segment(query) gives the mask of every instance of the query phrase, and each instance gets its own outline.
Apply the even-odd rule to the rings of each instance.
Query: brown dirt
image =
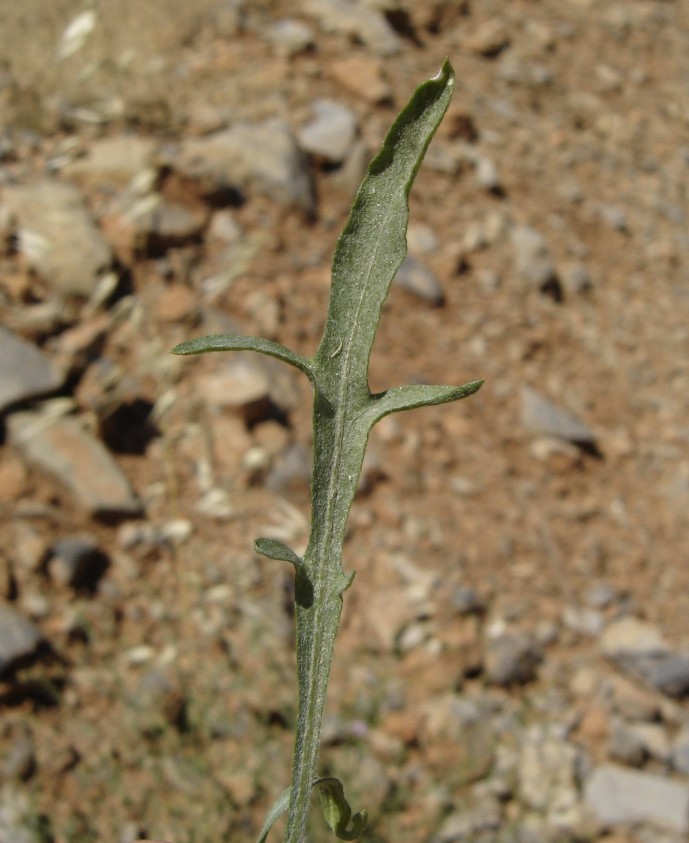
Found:
[[[438,24],[424,29],[425,13],[401,1],[419,41],[403,40],[401,53],[378,61],[393,92],[392,103],[376,106],[336,85],[328,67],[338,58],[376,53],[342,34],[323,33],[313,21],[316,47],[287,60],[259,36],[269,22],[298,13],[285,2],[248,3],[242,35],[221,35],[216,1],[102,4],[96,33],[74,57],[57,63],[54,45],[82,3],[27,0],[2,9],[2,56],[12,82],[1,90],[3,114],[30,150],[18,163],[23,176],[39,171],[64,138],[133,131],[171,140],[197,131],[203,107],[227,109],[234,119],[280,114],[299,127],[313,97],[327,96],[344,102],[358,113],[363,136],[374,149],[409,92],[450,54],[459,78],[451,114],[438,139],[474,126],[477,147],[499,167],[500,191],[485,191],[467,165],[452,175],[424,165],[412,194],[411,219],[432,229],[440,246],[424,259],[442,281],[446,303],[437,308],[393,287],[372,359],[371,388],[415,381],[456,383],[486,377],[482,392],[465,403],[395,416],[374,432],[370,445],[376,468],[354,507],[345,558],[358,577],[347,596],[328,709],[332,724],[365,721],[376,744],[339,737],[324,749],[324,763],[343,775],[356,806],[373,794],[375,827],[368,840],[429,840],[439,823],[455,779],[418,748],[418,723],[393,710],[414,711],[432,691],[455,691],[461,683],[457,655],[481,647],[481,635],[455,616],[451,595],[460,584],[475,587],[489,614],[535,632],[544,620],[560,624],[563,608],[584,605],[591,584],[605,581],[678,647],[689,647],[689,568],[686,557],[689,504],[687,232],[689,22],[685,3],[669,0],[437,3]],[[0,453],[3,553],[10,557],[22,541],[38,540],[45,549],[60,535],[87,530],[112,562],[97,595],[78,594],[36,572],[19,576],[21,592],[47,601],[39,623],[52,651],[0,685],[0,746],[11,747],[24,726],[32,735],[34,765],[13,787],[27,798],[39,839],[67,843],[132,839],[141,833],[178,842],[252,839],[270,802],[287,784],[295,706],[287,573],[252,552],[252,539],[278,524],[295,544],[305,541],[309,491],[303,482],[277,494],[264,487],[244,459],[248,448],[285,435],[267,422],[250,428],[226,416],[215,426],[195,387],[205,361],[167,361],[165,350],[196,333],[194,320],[174,322],[155,311],[164,269],[192,289],[185,262],[197,268],[208,257],[201,246],[170,251],[164,260],[141,257],[129,267],[142,312],[141,331],[119,327],[109,335],[106,353],[136,375],[152,402],[173,388],[156,437],[141,455],[117,456],[155,524],[187,519],[194,529],[187,539],[127,550],[116,525],[90,520],[48,479],[25,471],[6,444]],[[329,259],[351,197],[326,170],[316,168],[319,214],[314,222],[256,196],[235,212],[242,231],[262,235],[245,269],[216,306],[250,333],[264,333],[262,301],[280,305],[275,339],[308,354],[316,347],[327,303]],[[546,235],[560,273],[572,260],[586,264],[592,288],[554,300],[516,278],[508,236],[477,250],[462,245],[467,227],[499,212]],[[394,565],[410,559],[420,580],[430,573],[431,639],[448,636],[451,661],[402,653],[377,641],[371,614],[388,612],[405,580]],[[577,667],[600,662],[595,641],[561,628],[539,678],[525,689],[492,692],[520,700],[557,695],[544,717],[557,720],[576,710],[569,683]],[[597,435],[599,457],[573,447],[547,447],[520,422],[519,389],[529,384],[585,421]],[[197,513],[202,462],[228,494],[234,517],[220,523]],[[307,384],[289,377],[288,440],[309,446],[310,410]],[[86,108],[112,98],[123,107],[105,126],[64,125],[63,104]],[[465,40],[492,19],[501,19],[509,42],[496,56],[480,55]],[[28,504],[42,505],[43,518],[21,517]],[[605,221],[610,207],[624,213],[623,225]],[[495,290],[483,282],[491,271],[501,281]],[[483,689],[480,672],[465,687]]]

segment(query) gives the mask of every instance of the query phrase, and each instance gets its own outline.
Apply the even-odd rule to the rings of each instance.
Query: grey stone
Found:
[[[650,686],[656,690],[670,697],[677,699],[683,699],[689,696],[689,654],[677,652],[667,652],[669,653],[622,658],[619,660],[622,667],[626,668],[637,675]]]
[[[477,840],[477,835],[498,829],[502,819],[502,811],[498,799],[487,797],[477,804],[450,814],[444,821],[439,831],[431,839],[431,843],[460,843],[460,841],[472,841]]]
[[[418,736],[427,763],[432,767],[441,767],[447,774],[451,769],[453,778],[459,785],[482,779],[492,768],[495,758],[495,740],[492,723],[485,706],[474,700],[464,699],[454,694],[449,693],[430,698],[423,706],[423,717]]]
[[[616,230],[622,232],[626,231],[628,226],[627,216],[624,210],[617,206],[607,204],[603,204],[598,207],[598,215],[607,225]]]
[[[497,635],[488,635],[486,646],[485,667],[488,681],[499,686],[506,686],[526,683],[535,678],[538,666],[542,658],[542,654],[540,648],[530,635],[520,630],[506,630]]]
[[[307,488],[310,481],[312,458],[310,449],[302,443],[291,443],[282,450],[269,469],[265,479],[265,486],[274,491],[302,490]]]
[[[42,638],[40,631],[33,623],[4,602],[0,602],[0,674],[12,666],[16,661],[31,655],[35,650]]]
[[[187,721],[187,704],[183,689],[175,679],[160,669],[154,667],[143,674],[131,700],[137,711],[139,728],[143,732],[154,732],[168,724],[183,730]]]
[[[36,769],[36,755],[31,730],[25,722],[10,727],[10,733],[6,752],[0,764],[0,776],[21,781],[29,779]]]
[[[240,415],[248,423],[253,423],[266,416],[269,410],[269,400],[271,385],[268,370],[262,365],[262,361],[255,362],[247,357],[235,356],[227,363],[214,371],[200,376],[197,381],[199,394],[209,406],[221,409],[230,409]]]
[[[390,56],[400,52],[402,44],[400,39],[381,12],[364,3],[358,2],[353,3],[346,0],[306,0],[303,6],[305,12],[317,19],[322,29],[326,32],[352,36],[360,40],[379,56]]]
[[[672,764],[674,769],[678,772],[689,776],[689,726],[685,726],[675,738],[672,748]]]
[[[139,514],[142,509],[141,503],[132,491],[127,479],[106,448],[97,440],[87,433],[77,419],[72,417],[53,418],[39,413],[22,412],[10,416],[7,423],[10,442],[32,466],[49,474],[68,490],[85,510],[94,515],[111,516]]]
[[[516,271],[520,278],[530,286],[543,289],[557,278],[554,260],[550,249],[543,235],[533,228],[526,226],[515,226],[510,233]]]
[[[521,391],[521,419],[524,426],[534,433],[546,436],[554,437],[581,445],[595,446],[595,435],[592,430],[571,413],[557,406],[534,389],[524,386]]]
[[[438,238],[431,227],[423,223],[410,223],[407,230],[407,241],[409,252],[417,256],[430,254],[436,251],[439,246]]]
[[[593,286],[589,271],[585,264],[578,262],[570,262],[563,267],[561,274],[562,283],[566,291],[573,294],[580,294],[588,292]]]
[[[27,826],[25,820],[30,815],[29,794],[9,787],[3,787],[0,791],[0,842],[5,843],[40,843],[41,837]]]
[[[498,169],[493,159],[483,155],[477,155],[474,161],[475,175],[478,184],[486,190],[496,192],[501,190],[501,182]]]
[[[0,325],[0,359],[2,363],[0,370],[0,411],[15,403],[54,391],[62,385],[62,376],[48,358],[35,346],[16,336]]]
[[[115,232],[118,236],[113,238],[120,246],[127,241],[131,250],[157,254],[169,248],[183,246],[198,239],[207,224],[207,213],[199,209],[191,209],[176,203],[169,202],[158,194],[153,193],[145,195],[126,194],[110,208],[106,225],[112,237]]]
[[[663,724],[659,723],[632,723],[629,727],[649,756],[654,759],[666,763],[671,761],[672,751],[671,742],[667,730]]]
[[[265,36],[278,52],[291,56],[303,51],[314,44],[314,34],[312,28],[303,22],[292,18],[288,18],[277,21],[265,30]]]
[[[52,547],[52,557],[49,563],[50,574],[52,579],[62,584],[68,585],[74,588],[93,590],[109,564],[107,557],[99,547],[97,541],[94,537],[86,535],[70,535],[57,540]]]
[[[646,759],[647,753],[644,743],[632,727],[617,718],[612,722],[608,739],[608,754],[611,759],[633,767],[640,767]]]
[[[601,637],[601,648],[605,655],[612,659],[624,670],[665,695],[679,699],[689,696],[689,653],[673,651],[665,641],[656,627],[648,623],[632,617],[625,617],[608,626]]]
[[[301,148],[307,152],[321,157],[330,162],[340,163],[348,156],[357,133],[357,118],[352,110],[338,103],[324,99],[316,99],[311,105],[314,116],[312,120],[298,132],[298,140]]]
[[[203,191],[210,196],[255,190],[286,206],[297,206],[311,215],[315,210],[315,192],[305,157],[286,122],[276,118],[255,124],[242,123],[204,137],[186,140],[170,163],[183,174],[199,182]]]
[[[454,591],[452,595],[452,604],[455,610],[461,615],[481,614],[485,608],[485,603],[475,589],[470,586],[459,586]]]
[[[584,801],[604,827],[609,827],[622,824],[649,823],[668,830],[686,834],[689,830],[689,786],[686,782],[680,783],[655,774],[629,770],[615,765],[604,765],[596,768],[584,785]]]
[[[644,656],[660,654],[667,652],[668,648],[657,627],[649,623],[630,616],[619,619],[608,625],[602,634],[600,643],[603,653],[609,657],[614,658],[633,656]]]
[[[539,727],[532,727],[525,733],[520,755],[519,772],[519,794],[521,801],[531,809],[544,813],[552,827],[572,827],[577,825],[580,820],[580,802],[577,783],[577,772],[579,765],[579,753],[575,746]]]
[[[562,615],[562,621],[566,627],[576,633],[594,637],[599,635],[604,625],[604,618],[601,612],[592,609],[569,606],[564,608]]]
[[[79,191],[72,185],[55,181],[43,181],[25,185],[4,187],[3,199],[18,220],[18,243],[29,264],[44,281],[61,293],[87,297],[95,290],[101,273],[110,267],[113,257],[106,239],[97,227],[83,202]]]
[[[424,264],[413,256],[408,254],[403,261],[393,281],[396,285],[414,294],[420,298],[436,306],[441,306],[444,302],[444,295],[442,287],[436,275]]]
[[[64,176],[84,187],[95,188],[104,186],[125,188],[137,176],[154,163],[155,140],[129,135],[95,139],[89,142],[86,154],[65,165],[61,171]]]
[[[619,594],[610,584],[603,582],[599,582],[591,585],[587,591],[585,597],[586,603],[594,609],[601,610],[616,602],[619,598]]]

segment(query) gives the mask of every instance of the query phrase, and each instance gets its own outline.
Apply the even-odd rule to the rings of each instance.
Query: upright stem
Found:
[[[316,597],[312,608],[297,606],[297,629],[298,671],[300,679],[299,710],[292,780],[292,786],[285,843],[303,843],[310,809],[311,793],[316,774],[323,711],[335,639],[339,623],[342,601],[341,595],[331,593]],[[307,612],[315,612],[314,617],[305,623],[299,618]]]
[[[295,588],[297,664],[299,692],[298,715],[287,829],[285,843],[304,843],[311,793],[316,774],[322,718],[334,648],[342,607],[342,594],[349,582],[342,569],[342,549],[346,520],[354,496],[365,445],[365,438],[353,443],[347,434],[348,391],[346,382],[340,382],[338,392],[327,398],[317,392],[314,404],[314,453],[313,486],[318,488],[319,495],[314,493],[310,540],[303,561],[303,573],[297,573]],[[353,460],[355,470],[347,470]]]

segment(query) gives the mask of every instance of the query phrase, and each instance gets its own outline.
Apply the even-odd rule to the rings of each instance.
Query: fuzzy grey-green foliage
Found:
[[[342,551],[346,523],[358,482],[368,437],[374,424],[389,413],[459,400],[479,390],[481,380],[458,386],[417,385],[396,387],[379,394],[370,393],[368,378],[369,360],[383,305],[392,280],[405,255],[409,192],[426,150],[449,104],[455,81],[454,71],[447,60],[437,76],[418,87],[391,127],[356,196],[349,219],[337,243],[333,261],[330,301],[324,333],[316,354],[309,359],[269,340],[232,335],[206,337],[179,344],[173,351],[179,355],[229,350],[256,350],[291,364],[307,375],[314,389],[311,535],[303,558],[276,539],[257,539],[255,549],[270,558],[291,562],[295,569],[295,587],[299,708],[292,780],[266,821],[259,840],[265,840],[273,822],[286,807],[288,811],[287,843],[303,843],[312,787],[318,784],[326,820],[342,839],[353,839],[364,831],[365,811],[353,816],[337,779],[318,779],[316,772],[322,715],[336,634],[339,624],[343,595],[353,579],[342,567]]]

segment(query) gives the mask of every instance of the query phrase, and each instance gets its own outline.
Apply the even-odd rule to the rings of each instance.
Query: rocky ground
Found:
[[[203,333],[232,331],[262,335],[312,354],[324,323],[332,249],[367,162],[412,89],[450,56],[459,77],[454,100],[412,192],[409,255],[391,291],[372,360],[371,387],[487,378],[481,393],[463,403],[391,417],[375,428],[344,556],[358,578],[347,594],[328,707],[321,766],[342,778],[354,805],[370,810],[368,841],[678,843],[689,835],[689,386],[688,355],[689,7],[680,0],[297,0],[82,3],[27,1],[2,5],[0,92],[0,727],[0,842],[11,843],[129,842],[146,835],[179,843],[254,839],[267,807],[287,783],[295,714],[290,572],[252,553],[253,537],[270,534],[304,546],[309,516],[310,393],[305,378],[249,354],[180,359],[167,353],[175,343]],[[314,820],[313,840],[330,839]]]

